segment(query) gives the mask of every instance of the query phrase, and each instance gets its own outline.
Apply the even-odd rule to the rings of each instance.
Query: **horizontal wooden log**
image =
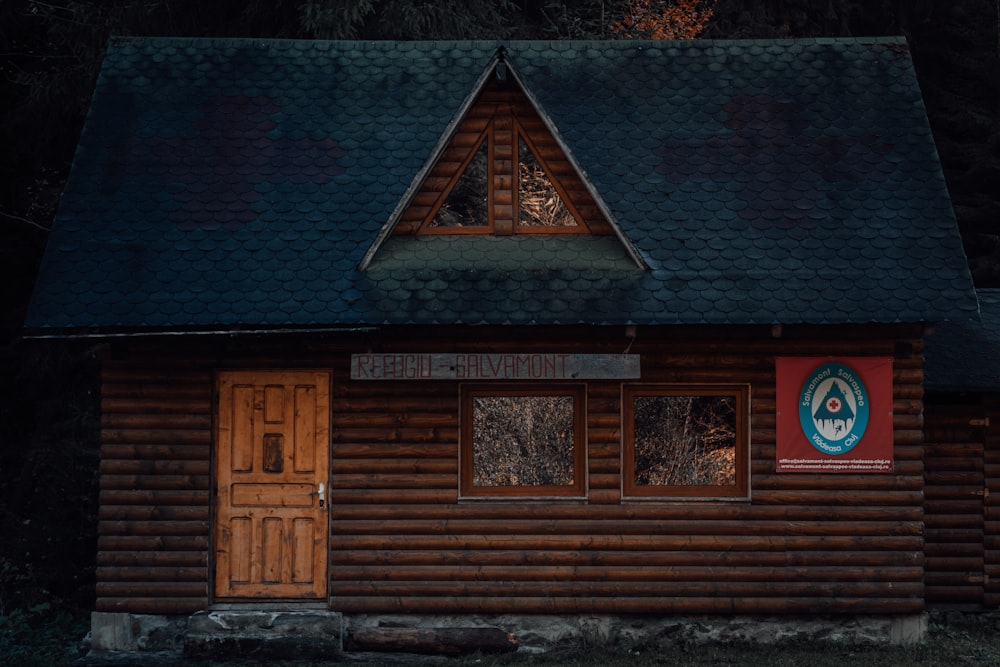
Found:
[[[100,582],[95,586],[98,598],[122,598],[126,597],[145,598],[197,598],[206,595],[207,587],[207,582],[203,581],[189,582],[172,582],[168,581]]]
[[[924,611],[923,594],[912,597],[874,597],[858,598],[834,596],[825,597],[809,596],[799,598],[742,596],[736,597],[711,596],[701,597],[618,597],[597,598],[589,597],[509,597],[499,598],[347,596],[336,595],[331,598],[331,606],[345,613],[417,613],[440,614],[454,613],[495,614],[519,613],[530,614],[570,614],[591,613],[614,614],[861,614],[916,614]]]
[[[680,565],[656,566],[643,563],[634,563],[630,566],[588,565],[567,565],[563,566],[528,564],[517,566],[453,565],[396,566],[391,568],[368,566],[351,566],[340,564],[332,570],[331,578],[337,588],[340,582],[379,580],[384,581],[407,581],[556,582],[768,582],[792,581],[797,582],[920,582],[924,580],[924,570],[918,567],[861,567],[851,568],[839,566],[791,567]]]
[[[208,549],[209,541],[208,534],[200,535],[98,535],[98,552],[107,552],[152,551],[163,552],[186,551],[204,551]]]
[[[785,505],[804,505],[809,504],[833,506],[861,505],[872,506],[921,506],[924,491],[885,491],[851,490],[850,494],[837,490],[761,490],[754,488],[753,499],[755,503]]]
[[[957,589],[966,588],[977,590],[980,598],[982,594],[982,586],[985,581],[985,575],[981,570],[977,571],[950,571],[932,572],[927,572],[924,579],[926,585],[941,587],[949,586]]]
[[[457,600],[464,598],[494,599],[551,596],[555,598],[565,597],[602,598],[606,597],[661,598],[715,596],[724,598],[733,597],[765,597],[786,598],[790,597],[845,598],[923,598],[924,582],[797,582],[773,581],[766,585],[756,582],[709,581],[659,582],[652,581],[632,582],[591,582],[587,581],[567,582],[453,582],[403,582],[365,581],[351,582],[339,581],[336,586],[337,596],[379,596],[409,598],[440,596]],[[113,590],[126,585],[106,583],[105,589]],[[153,589],[154,584],[137,584]]]
[[[977,529],[982,536],[984,521],[982,514],[945,514],[926,512],[924,521],[927,528],[952,529]]]
[[[928,559],[936,557],[981,557],[983,553],[983,547],[981,543],[945,543],[927,542],[924,546],[924,553]]]
[[[152,568],[167,567],[200,567],[204,570],[203,575],[207,579],[208,551],[189,551],[173,550],[171,551],[102,551],[98,552],[96,561],[98,566],[117,567],[148,567]]]
[[[905,430],[910,429],[922,431],[923,425],[923,414],[893,414],[893,427],[897,430]]]
[[[600,458],[592,456],[588,458],[588,469],[591,476],[598,474],[603,474],[620,475],[621,464],[619,460],[614,458]]]
[[[114,413],[104,412],[101,417],[101,425],[103,429],[145,429],[168,430],[210,430],[212,423],[211,413]]]
[[[924,473],[925,480],[928,485],[939,486],[953,486],[957,487],[964,486],[970,486],[978,491],[982,489],[984,481],[982,472],[974,470],[929,470]]]
[[[419,475],[407,474],[335,474],[331,475],[331,488],[336,489],[367,490],[398,489],[417,489],[421,490],[440,489],[458,489],[458,477],[457,470],[451,474],[434,474],[424,473]]]
[[[370,429],[374,430],[408,428],[416,429],[427,428],[458,427],[458,400],[453,400],[452,413],[426,413],[402,411],[395,409],[385,413],[377,412],[355,412],[339,413],[335,412],[331,418],[331,427],[337,429]]]
[[[461,519],[483,523],[509,520],[513,517],[531,521],[546,520],[605,521],[626,524],[633,521],[738,521],[745,522],[768,521],[791,522],[922,522],[924,514],[920,507],[852,506],[833,507],[804,505],[760,505],[738,502],[704,502],[676,501],[671,503],[634,503],[596,509],[580,504],[472,502],[452,505],[391,504],[364,506],[336,506],[331,509],[334,524],[341,521],[438,520]]]
[[[925,439],[925,454],[928,459],[933,459],[937,458],[946,459],[964,460],[971,464],[979,465],[978,459],[983,456],[983,447],[981,443],[975,442],[956,442],[952,440],[934,439],[928,435]]]
[[[369,429],[356,427],[331,429],[331,442],[339,442],[362,443],[368,442],[383,443],[425,443],[458,442],[458,427],[447,427],[430,426],[417,428],[403,427],[388,429]]]
[[[103,536],[194,536],[207,535],[209,531],[209,523],[205,521],[114,521],[100,520],[98,524],[98,535]]]
[[[984,534],[982,528],[955,528],[951,527],[947,528],[927,527],[924,532],[925,539],[929,543],[960,544],[958,543],[972,543],[982,546]]]
[[[982,498],[984,495],[984,488],[980,485],[951,485],[938,484],[934,485],[927,485],[925,492],[926,496],[929,500],[948,499],[977,498]]]
[[[209,488],[210,476],[206,474],[193,475],[127,475],[101,474],[99,482],[100,490],[163,490],[168,491],[191,490],[204,490]]]
[[[387,490],[359,490],[355,489],[343,490],[332,488],[328,494],[332,507],[341,504],[393,504],[403,502],[411,502],[415,504],[458,503],[458,490],[413,490],[409,489]]]
[[[157,475],[208,476],[211,472],[208,460],[163,459],[159,460],[127,459],[115,459],[102,457],[99,469],[102,474],[135,476],[140,475]]]
[[[416,458],[439,459],[453,459],[457,457],[458,445],[456,440],[452,442],[439,442],[421,443],[415,442],[405,443],[399,442],[390,444],[374,442],[365,443],[351,442],[334,442],[331,447],[331,453],[334,468],[342,459],[357,458]]]
[[[351,630],[347,637],[345,647],[348,651],[363,652],[392,652],[452,656],[460,656],[472,653],[497,654],[517,651],[517,641],[515,637],[497,628],[408,628],[358,627]]]
[[[621,500],[621,491],[618,489],[591,489],[588,495],[588,502],[592,505],[596,506],[613,505],[619,504]]]
[[[331,550],[366,549],[402,550],[453,549],[484,550],[490,549],[553,550],[577,550],[584,547],[603,550],[676,551],[701,551],[715,549],[722,551],[771,551],[800,550],[805,551],[874,550],[903,552],[912,550],[919,551],[924,544],[921,536],[810,536],[676,535],[546,535],[542,534],[417,536],[409,535],[348,535],[334,534],[331,539]]]
[[[338,551],[332,554],[335,567],[360,566],[384,568],[418,566],[533,566],[537,567],[564,566],[634,567],[638,562],[654,567],[700,566],[726,569],[738,567],[763,567],[790,568],[796,571],[800,568],[833,568],[840,571],[865,573],[864,578],[875,576],[878,571],[894,567],[915,568],[922,572],[924,560],[922,552],[901,553],[893,551],[743,551],[655,551],[569,550],[555,551],[546,549],[530,550],[491,549],[487,550],[454,550],[436,549],[389,551],[373,548],[368,550],[356,549]]]
[[[588,458],[597,459],[611,459],[617,461],[620,469],[621,446],[619,439],[613,439],[603,442],[596,442],[591,438],[588,443]]]
[[[200,582],[203,586],[207,580],[207,569],[202,567],[166,566],[153,567],[149,566],[98,566],[96,570],[96,578],[98,582],[109,584],[113,582],[145,582],[149,584],[166,581],[177,582]]]
[[[589,486],[592,491],[608,489],[613,490],[617,492],[621,487],[622,483],[622,478],[620,474],[616,473],[600,473],[591,471],[588,477]]]
[[[912,491],[923,489],[924,484],[922,477],[914,475],[878,474],[846,473],[832,474],[825,476],[781,473],[770,475],[755,475],[752,480],[752,488],[755,493],[770,490],[819,490],[835,489],[842,492],[859,490]]]
[[[202,596],[165,598],[161,597],[110,597],[106,596],[98,597],[95,604],[95,610],[103,612],[127,612],[137,614],[160,614],[164,615],[183,614],[189,614],[208,609],[208,600],[207,595]]]
[[[106,443],[101,446],[101,460],[171,460],[175,461],[188,460],[209,460],[211,449],[209,445],[150,444],[143,445],[129,444],[112,444]]]
[[[982,505],[982,498],[977,496],[972,496],[964,495],[960,498],[951,498],[947,497],[939,498],[928,498],[925,503],[925,510],[927,514],[936,516],[947,515],[981,516],[983,514]]]
[[[106,395],[102,396],[101,405],[102,415],[123,415],[132,413],[145,415],[200,414],[211,416],[211,392],[198,387],[196,395],[145,397],[121,397]]]
[[[209,521],[209,508],[205,506],[189,506],[155,505],[151,506],[115,505],[100,505],[98,513],[99,519],[109,521],[187,521],[205,522]]]
[[[101,388],[102,406],[106,404],[111,408],[121,405],[137,405],[161,403],[168,404],[189,402],[193,405],[210,405],[212,393],[212,378],[207,376],[200,378],[183,378],[179,381],[171,381],[174,377],[174,371],[161,372],[155,380],[151,380],[152,375],[146,375],[142,368],[116,376],[113,370],[105,368],[102,372],[102,383]]]
[[[352,474],[388,474],[399,475],[403,474],[418,475],[458,475],[458,458],[442,459],[399,458],[354,458],[356,459],[338,458],[334,459],[331,464],[332,473],[339,475]]]
[[[507,519],[486,523],[478,519],[346,521],[342,519],[333,522],[333,535],[455,535],[479,533],[486,535],[527,535],[540,533],[551,536],[560,535],[619,536],[627,537],[642,535],[665,537],[674,536],[783,536],[847,536],[854,537],[873,536],[920,536],[925,533],[920,523],[880,521],[853,522],[828,520],[800,521],[680,520],[645,520],[635,519],[625,522],[616,520],[530,519],[516,519],[517,514],[514,510]],[[970,533],[939,531],[938,535],[961,541],[974,536]]]
[[[101,505],[132,505],[155,506],[167,505],[178,506],[186,505],[207,507],[210,501],[208,488],[204,489],[169,490],[133,489],[102,489],[99,493],[99,500]]]
[[[458,410],[456,393],[452,390],[438,393],[423,391],[416,393],[386,393],[383,389],[379,392],[380,384],[362,388],[354,386],[349,389],[345,386],[341,386],[340,391],[334,390],[330,408],[334,415],[376,413],[399,413],[408,414],[413,412],[445,415],[443,416],[457,415]]]
[[[208,429],[174,430],[164,429],[115,429],[103,429],[101,435],[102,443],[115,444],[142,445],[160,445],[165,444],[198,445],[211,446],[212,431]]]
[[[893,441],[895,445],[921,445],[923,441],[923,431],[919,428],[894,428],[893,437]]]

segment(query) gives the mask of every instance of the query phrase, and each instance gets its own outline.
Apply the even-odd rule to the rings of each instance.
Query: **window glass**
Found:
[[[463,395],[463,493],[467,495],[581,495],[583,488],[583,391],[576,388],[559,388],[481,387],[464,389]]]
[[[566,205],[541,165],[522,137],[518,137],[518,175],[519,225],[531,227],[576,227],[578,223]]]
[[[488,209],[488,142],[484,139],[481,144],[445,201],[429,224],[431,228],[487,227],[489,224]]]
[[[732,497],[747,495],[747,452],[746,421],[748,393],[745,387],[628,387],[625,392],[623,467],[625,495]]]

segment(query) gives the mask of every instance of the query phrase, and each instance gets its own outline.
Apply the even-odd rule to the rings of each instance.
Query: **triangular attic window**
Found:
[[[523,136],[518,136],[518,195],[519,227],[542,231],[551,228],[578,228],[580,224],[565,203],[537,158],[528,146]]]
[[[489,191],[488,183],[489,171],[489,142],[483,137],[477,150],[472,153],[460,176],[451,189],[443,203],[433,216],[426,224],[429,229],[463,228],[487,227],[489,217],[488,209]]]
[[[522,234],[585,234],[606,235],[615,233],[582,179],[516,80],[509,76],[504,80],[492,76],[485,84],[400,218],[393,232],[394,236],[418,234],[434,235],[451,234],[505,235]]]

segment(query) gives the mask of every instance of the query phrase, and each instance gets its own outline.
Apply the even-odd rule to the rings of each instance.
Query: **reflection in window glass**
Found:
[[[733,396],[635,396],[634,412],[635,483],[639,485],[680,486],[731,485],[735,483],[736,419]]]
[[[572,396],[478,396],[473,398],[472,450],[473,462],[473,485],[481,487],[524,486],[568,486],[574,483],[575,454],[574,431],[574,400]]]
[[[568,227],[578,225],[576,220],[565,204],[542,167],[523,139],[519,137],[518,146],[519,163],[518,168],[519,223],[523,226],[546,227]]]
[[[488,154],[487,141],[484,140],[443,204],[429,225],[432,228],[463,227],[484,227],[489,224],[488,213]]]

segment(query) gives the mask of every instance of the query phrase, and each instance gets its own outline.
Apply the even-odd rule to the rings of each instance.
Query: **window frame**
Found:
[[[460,386],[459,467],[459,499],[490,500],[563,499],[578,500],[587,498],[587,422],[586,385],[555,383],[538,384],[528,383],[500,383],[496,384],[469,384]],[[474,420],[473,409],[475,399],[485,397],[531,397],[568,396],[573,397],[573,485],[519,486],[474,486],[473,430]]]
[[[622,386],[621,416],[622,424],[621,461],[622,483],[622,498],[632,500],[750,500],[750,384],[709,384],[687,383],[683,384],[626,384]],[[735,404],[735,450],[734,454],[735,484],[723,486],[709,485],[637,485],[635,479],[635,399],[642,396],[704,396],[733,397]]]

